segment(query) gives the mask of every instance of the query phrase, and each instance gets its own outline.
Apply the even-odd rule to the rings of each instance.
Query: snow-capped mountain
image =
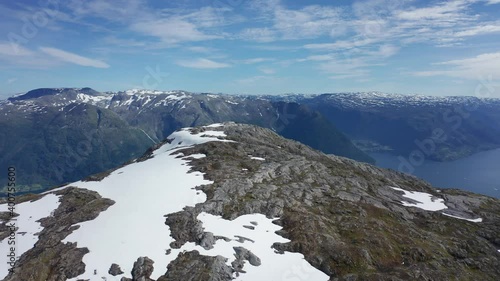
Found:
[[[481,151],[500,147],[500,101],[495,99],[464,97],[430,97],[414,95],[395,95],[376,92],[327,94],[318,95],[244,96],[187,92],[182,90],[162,91],[133,89],[119,92],[98,92],[89,88],[36,89],[9,99],[0,103],[0,165],[18,165],[24,172],[22,183],[24,190],[39,190],[55,184],[69,182],[113,167],[140,155],[147,147],[160,141],[179,128],[229,121],[256,125],[272,129],[285,137],[295,139],[324,152],[370,163],[374,160],[365,153],[381,150],[392,152],[408,159],[412,153],[423,153],[426,159],[444,161],[457,159]],[[435,141],[436,132],[442,137]]]
[[[388,94],[377,92],[367,93],[349,93],[325,94],[314,96],[308,96],[285,97],[284,100],[294,101],[308,106],[313,109],[318,111],[358,144],[371,144],[367,147],[357,145],[367,151],[373,146],[390,150],[394,153],[406,158],[410,157],[411,153],[423,153],[427,159],[442,161],[455,160],[482,151],[500,147],[500,99],[458,96],[439,97],[429,96]],[[429,149],[422,149],[422,143],[426,143]],[[433,145],[428,144],[431,140]]]
[[[358,149],[340,132],[320,114],[300,105],[293,103],[277,102],[240,96],[189,93],[185,91],[159,91],[133,90],[111,93],[101,93],[88,88],[59,88],[55,89],[38,89],[9,99],[0,106],[0,165],[16,165],[25,174],[19,184],[24,186],[24,190],[37,190],[75,180],[113,167],[140,155],[151,145],[159,142],[176,130],[183,127],[205,125],[218,122],[233,121],[240,123],[253,124],[272,129],[284,136],[295,139],[322,151],[362,161],[373,162],[373,159]],[[0,173],[0,179],[4,179],[5,175]]]
[[[500,275],[500,242],[498,238],[500,227],[500,200],[455,190],[438,190],[413,177],[335,156],[328,156],[294,141],[286,140],[268,129],[232,123],[226,123],[179,130],[138,158],[123,166],[40,194],[19,197],[12,218],[9,212],[0,213],[0,252],[10,252],[8,242],[15,238],[16,254],[19,258],[11,274],[8,267],[1,267],[0,275],[5,281],[20,280],[138,280],[339,280],[356,279],[403,280],[423,278],[435,280],[466,279],[493,280]],[[7,210],[7,202],[0,204],[1,210]],[[8,264],[7,256],[2,254],[3,264]]]

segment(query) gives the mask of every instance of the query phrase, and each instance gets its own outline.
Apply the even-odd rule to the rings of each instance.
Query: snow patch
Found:
[[[221,123],[216,123],[209,125],[203,127],[210,128],[212,128],[221,127],[225,125]]]
[[[265,158],[257,157],[251,156],[253,155],[247,155],[253,160],[265,161]]]
[[[106,101],[110,101],[112,98],[112,96],[93,96],[81,93],[78,93],[77,96],[77,100],[79,100],[85,103],[96,103]]]
[[[198,250],[202,255],[215,256],[220,255],[226,257],[229,267],[234,259],[234,251],[233,247],[242,247],[250,251],[260,259],[262,265],[254,266],[246,262],[243,269],[247,273],[242,273],[234,280],[289,280],[289,278],[296,280],[329,280],[329,276],[313,267],[305,260],[303,255],[299,253],[284,252],[283,254],[278,253],[271,247],[275,243],[286,243],[290,241],[275,233],[283,227],[281,227],[273,223],[273,219],[266,218],[264,214],[253,214],[243,215],[231,221],[204,212],[198,215],[197,219],[203,222],[204,231],[211,232],[216,236],[222,236],[231,239],[230,241],[218,240],[212,249],[206,250],[191,243],[184,244],[183,250]],[[254,229],[243,227],[246,225],[254,225]]]
[[[49,217],[54,210],[58,208],[59,204],[59,197],[53,194],[49,194],[31,203],[30,201],[21,203],[16,205],[15,212],[20,215],[14,218],[17,220],[13,221],[18,228],[16,232],[16,256],[20,257],[24,253],[33,248],[38,239],[38,233],[44,229],[38,221],[41,218]],[[14,246],[8,244],[8,237],[0,242],[0,250],[1,256],[0,260],[1,264],[0,269],[0,279],[4,278],[8,273],[7,255],[10,251],[10,247]],[[3,210],[7,211],[7,204],[2,204],[1,206]]]
[[[62,242],[77,242],[77,247],[86,247],[91,251],[82,258],[85,265],[85,273],[70,280],[87,279],[94,280],[98,279],[119,280],[115,277],[109,275],[108,270],[112,263],[118,264],[125,273],[120,276],[127,276],[131,271],[134,263],[138,257],[146,256],[155,261],[155,269],[151,276],[154,280],[165,273],[167,265],[176,258],[178,251],[173,249],[170,255],[165,254],[173,241],[169,228],[165,223],[165,215],[180,211],[187,206],[193,206],[206,200],[206,194],[195,189],[196,186],[214,183],[203,178],[203,173],[197,172],[190,172],[189,160],[177,157],[180,153],[175,152],[185,147],[212,141],[228,141],[216,138],[225,136],[224,132],[216,131],[207,131],[194,134],[187,128],[172,134],[168,137],[173,140],[170,144],[166,144],[153,152],[154,157],[142,162],[137,162],[118,169],[99,182],[77,182],[70,185],[95,191],[105,198],[111,199],[116,202],[94,220],[80,223],[80,228],[76,230]],[[190,157],[199,158],[206,156],[202,154],[195,154]]]
[[[167,138],[172,140],[170,144],[166,144],[161,147],[153,152],[153,155],[161,154],[169,150],[182,147],[187,147],[212,141],[231,142],[235,142],[230,140],[218,139],[220,138],[227,137],[223,131],[206,131],[200,132],[196,134],[191,133],[191,128],[186,128],[179,131],[173,133]]]
[[[395,190],[404,192],[403,198],[404,197],[417,201],[417,203],[413,203],[402,201],[403,206],[411,207],[415,207],[430,211],[437,211],[447,209],[447,207],[444,203],[444,199],[439,198],[435,199],[433,195],[427,193],[414,191],[408,191],[400,188],[390,187]]]
[[[473,219],[469,219],[453,215],[442,212],[443,215],[454,218],[463,220],[467,220],[468,221],[477,223],[482,222],[482,218]]]
[[[85,273],[70,280],[85,279],[95,280],[94,270],[98,271],[97,276],[115,280],[107,272],[112,263],[118,264],[127,275],[131,272],[133,264],[139,256],[147,256],[155,261],[155,269],[151,277],[155,279],[166,272],[166,265],[174,259],[175,255],[165,255],[165,251],[170,248],[169,243],[173,242],[169,228],[165,223],[165,215],[180,211],[186,206],[193,206],[206,200],[206,195],[193,187],[213,182],[203,179],[203,174],[198,172],[188,173],[191,168],[185,159],[177,158],[169,153],[163,153],[145,161],[132,164],[117,170],[100,182],[78,182],[71,185],[96,191],[103,197],[112,199],[116,202],[92,221],[80,223],[80,228],[67,237],[63,242],[77,242],[78,247],[86,247],[91,251],[82,258],[86,268]]]
[[[206,155],[204,154],[192,154],[185,157],[186,158],[200,159],[206,157]]]

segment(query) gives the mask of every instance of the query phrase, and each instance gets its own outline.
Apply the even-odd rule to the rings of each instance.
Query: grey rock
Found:
[[[168,265],[167,273],[158,279],[158,281],[199,281],[203,280],[210,281],[228,281],[233,279],[233,269],[226,265],[226,258],[220,256],[212,257],[200,255],[197,251],[180,253],[178,257]]]
[[[110,266],[110,267],[109,271],[107,272],[113,276],[115,276],[120,275],[124,273],[121,269],[120,266],[114,263]]]
[[[154,269],[153,265],[154,263],[155,262],[147,257],[139,257],[136,262],[134,262],[133,268],[131,274],[132,272],[132,280],[135,281],[155,281],[151,279],[150,278],[150,277]]]

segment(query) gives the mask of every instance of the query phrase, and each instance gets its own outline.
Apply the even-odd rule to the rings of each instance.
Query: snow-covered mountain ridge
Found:
[[[184,91],[157,91],[135,90],[113,93],[101,93],[88,88],[79,89],[65,88],[63,89],[38,89],[10,99],[0,107],[0,165],[15,165],[20,169],[25,171],[20,183],[27,190],[41,190],[50,186],[74,181],[92,174],[109,169],[140,155],[145,149],[167,137],[177,129],[229,121],[257,125],[272,129],[286,137],[301,141],[310,146],[325,152],[373,163],[373,159],[355,147],[353,143],[333,126],[330,122],[305,106],[301,106],[293,103],[275,102],[238,96],[191,93]],[[0,175],[0,181],[5,175]]]
[[[296,102],[303,102],[307,100],[317,99],[322,100],[333,100],[347,107],[376,107],[399,106],[439,106],[473,102],[490,103],[500,105],[500,99],[492,97],[458,96],[430,96],[415,94],[404,94],[386,93],[373,91],[371,92],[357,92],[312,94],[308,95],[302,94],[264,95],[245,95],[211,94],[205,93],[206,97],[217,98],[224,97],[228,103],[233,103],[237,100],[256,99]],[[55,88],[44,95],[58,97],[58,101],[55,105],[62,106],[77,102],[83,102],[103,107],[122,106],[129,106],[132,102],[137,103],[143,106],[158,106],[190,98],[194,95],[198,95],[201,93],[193,93],[181,90],[170,90],[166,91],[142,89],[131,89],[123,91],[111,92],[98,92],[88,88]],[[0,101],[3,104],[17,102],[43,96],[39,94],[33,94],[34,91],[48,90],[50,89],[38,89],[27,93],[19,94],[6,100]],[[127,99],[122,96],[129,96]]]

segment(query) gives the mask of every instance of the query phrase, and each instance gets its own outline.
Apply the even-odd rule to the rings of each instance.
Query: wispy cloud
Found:
[[[165,18],[167,19],[149,20],[135,23],[131,25],[131,29],[137,32],[143,33],[143,34],[155,37],[168,44],[174,44],[182,42],[188,42],[209,40],[219,38],[222,36],[207,34],[199,30],[196,25],[178,18]]]
[[[40,47],[40,50],[44,53],[64,62],[69,62],[78,65],[99,68],[109,68],[110,66],[106,63],[102,61],[85,57],[72,53],[58,49],[54,48],[46,47]]]
[[[259,67],[258,70],[265,74],[272,75],[270,74],[275,74],[276,72],[276,70],[268,67]]]
[[[111,21],[119,22],[126,21],[135,17],[139,17],[145,14],[146,10],[147,4],[144,0],[89,0],[85,1],[71,0],[65,3],[60,3],[61,5],[65,5],[72,13],[74,15],[79,18],[88,16],[102,18]]]
[[[11,84],[12,84],[18,80],[18,78],[11,78],[7,79],[6,83],[10,85]]]
[[[329,35],[336,30],[343,30],[342,25],[344,21],[342,18],[342,9],[338,8],[315,5],[310,5],[300,9],[288,9],[278,1],[272,1],[265,3],[257,1],[263,5],[254,4],[254,8],[262,15],[263,21],[267,21],[271,24],[265,27],[244,29],[240,34],[240,39],[262,42],[269,42],[279,40],[291,40],[316,38],[320,36]]]
[[[495,33],[499,33],[500,31],[500,22],[494,22],[496,23],[492,23],[483,25],[474,26],[455,33],[454,36],[459,37],[475,36],[484,34]]]
[[[260,42],[271,42],[276,40],[277,36],[276,31],[273,30],[267,27],[263,27],[265,28],[247,28],[242,31],[239,37],[240,39],[244,40]]]
[[[4,42],[4,43],[0,42],[0,57],[5,56],[5,57],[16,56],[30,56],[34,54],[32,51],[18,44],[8,42]]]
[[[416,76],[428,77],[437,75],[455,77],[467,79],[477,79],[482,76],[486,77],[490,77],[495,80],[500,80],[500,68],[498,67],[500,64],[500,52],[495,53],[488,53],[469,58],[447,61],[434,64],[435,68],[436,69],[416,72],[412,73]]]
[[[275,59],[269,58],[262,58],[258,57],[260,58],[255,58],[245,59],[241,61],[242,63],[247,64],[255,64],[265,62],[272,61]]]
[[[198,58],[200,59],[188,60],[181,60],[176,62],[176,64],[183,67],[201,69],[213,69],[226,68],[231,66],[231,65],[224,63],[222,63],[203,58]]]
[[[212,53],[216,51],[216,49],[207,47],[199,46],[190,46],[192,47],[187,47],[187,50],[194,52],[201,53]]]

